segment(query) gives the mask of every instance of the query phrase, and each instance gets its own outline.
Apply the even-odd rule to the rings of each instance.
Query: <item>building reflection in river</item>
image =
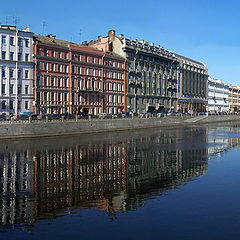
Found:
[[[0,225],[4,226],[9,224],[30,223],[44,219],[53,219],[65,213],[66,209],[70,211],[83,207],[94,207],[100,210],[108,211],[109,215],[113,215],[117,212],[123,212],[134,208],[154,195],[159,195],[168,189],[172,189],[185,182],[204,174],[207,169],[208,150],[206,128],[192,128],[167,131],[139,131],[128,136],[124,133],[93,136],[90,140],[78,138],[52,140],[30,141],[26,144],[15,143],[15,149],[5,149],[9,146],[2,145],[0,151]]]

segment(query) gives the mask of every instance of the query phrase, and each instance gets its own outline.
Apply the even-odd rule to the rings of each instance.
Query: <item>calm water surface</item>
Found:
[[[229,124],[223,125],[211,125],[191,128],[169,129],[157,129],[138,131],[66,138],[0,142],[0,239],[165,239],[238,239],[240,235],[240,124]]]

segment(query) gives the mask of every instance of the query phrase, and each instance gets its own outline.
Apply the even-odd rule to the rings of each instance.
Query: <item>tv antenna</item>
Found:
[[[43,30],[42,31],[42,35],[46,34],[45,33],[45,28],[47,25],[48,24],[44,21],[43,20],[42,26]]]
[[[19,20],[15,15],[13,18],[13,22],[14,26],[17,26],[18,22],[19,24]]]
[[[82,29],[80,29],[79,32],[79,42],[81,45],[81,42],[82,38],[81,40],[82,34]]]

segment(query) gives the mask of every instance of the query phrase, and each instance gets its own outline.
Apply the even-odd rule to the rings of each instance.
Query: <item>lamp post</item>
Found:
[[[134,103],[133,110],[135,114],[137,111],[137,90],[141,88],[142,88],[142,84],[137,81],[138,78],[141,77],[141,73],[136,70],[129,73],[129,74],[131,77],[131,81],[129,83],[129,87],[133,88],[134,90]]]
[[[177,89],[176,88],[172,83],[172,78],[169,78],[168,81],[169,81],[167,90],[170,92],[169,106],[170,112],[173,108],[174,110],[174,106],[172,106],[172,94],[174,91],[175,93]]]

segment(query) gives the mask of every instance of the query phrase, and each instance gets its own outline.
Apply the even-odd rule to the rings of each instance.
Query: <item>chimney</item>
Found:
[[[21,30],[25,32],[30,32],[30,27],[28,26],[24,28]]]
[[[98,36],[98,40],[100,41],[102,37],[103,36]]]
[[[124,36],[123,34],[120,34],[119,37],[121,40],[125,37]]]
[[[115,36],[115,30],[112,30],[108,31],[108,37],[113,36]]]
[[[47,34],[49,35],[46,35],[46,37],[54,39],[56,38],[56,35],[51,34]]]

